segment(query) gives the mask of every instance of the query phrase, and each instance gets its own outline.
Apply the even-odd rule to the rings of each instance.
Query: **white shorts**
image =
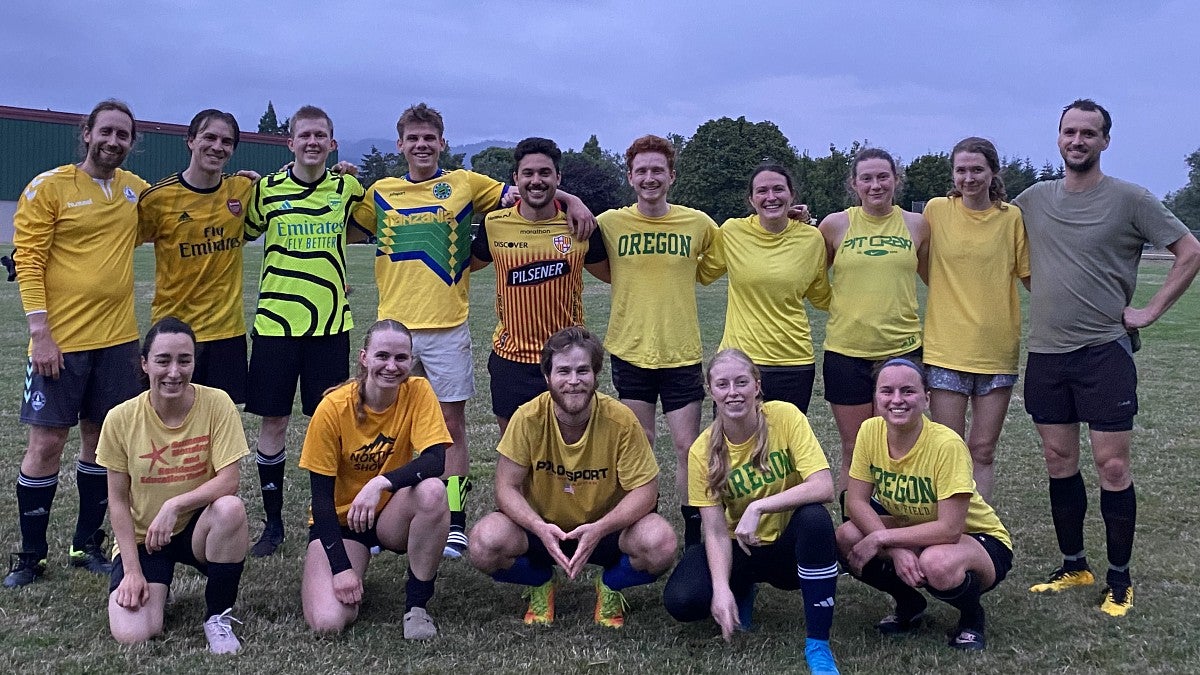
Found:
[[[471,348],[471,338],[468,326],[466,322],[454,327],[441,329],[411,329],[413,346],[414,366],[413,373],[428,378],[439,401],[446,402],[466,401],[475,395],[474,366]]]

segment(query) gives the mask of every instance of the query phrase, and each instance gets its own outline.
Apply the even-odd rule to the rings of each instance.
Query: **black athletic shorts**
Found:
[[[148,583],[159,583],[169,587],[173,580],[175,564],[180,563],[188,565],[196,569],[202,574],[207,574],[207,563],[202,563],[195,557],[192,544],[194,531],[204,508],[200,508],[193,514],[182,532],[172,537],[167,546],[153,553],[149,553],[143,544],[138,544],[137,551],[143,575]],[[123,553],[117,555],[113,563],[110,579],[110,593],[118,588],[125,574],[122,559]]]
[[[490,377],[490,386],[493,414],[501,418],[511,418],[519,406],[533,399],[547,390],[546,380],[541,371],[540,364],[523,363],[510,360],[498,355],[494,351],[489,354],[488,369]]]
[[[619,538],[622,531],[617,531],[603,537],[598,543],[587,562],[607,569],[618,563],[622,554],[619,545]],[[535,534],[530,531],[526,530],[528,548],[525,554],[533,565],[537,567],[551,567],[556,563],[542,542]],[[573,556],[578,545],[577,539],[561,542],[560,547],[565,556],[569,559]]]
[[[904,354],[877,359],[853,357],[829,351],[824,352],[823,368],[824,394],[825,400],[834,405],[860,405],[872,403],[874,399],[874,382],[873,371],[878,364],[892,358],[921,359],[922,347]]]
[[[807,414],[810,403],[815,377],[815,365],[791,366],[759,366],[764,401],[780,400],[791,403],[803,412]]]
[[[63,354],[63,364],[58,380],[32,373],[32,361],[27,361],[27,371],[20,413],[20,421],[27,424],[61,428],[75,426],[82,418],[101,425],[108,412],[118,404],[136,396],[142,391],[139,342],[133,341],[113,346]]]
[[[347,526],[340,526],[341,539],[353,541],[361,544],[369,550],[377,546],[382,549],[386,550],[390,550],[397,553],[403,553],[406,551],[393,549],[383,545],[379,539],[377,533],[377,528],[373,527],[364,532],[357,532],[351,529]],[[319,535],[314,527],[310,526],[309,530],[308,539],[309,543],[320,539]]]
[[[1013,551],[999,540],[991,535],[980,533],[967,533],[968,536],[976,540],[982,545],[992,561],[995,572],[995,581],[991,586],[982,590],[985,592],[994,589],[1000,582],[1004,580],[1011,569],[1013,560]]]
[[[620,399],[636,400],[654,404],[661,398],[663,413],[674,411],[704,399],[704,392],[702,368],[700,364],[666,368],[643,368],[629,363],[614,355],[610,355],[612,381]]]
[[[1025,408],[1036,424],[1070,424],[1086,422],[1092,430],[1113,432],[1128,431],[1133,428],[1133,419],[1138,410],[1137,374],[1128,337],[1109,343],[1086,347],[1062,354],[1028,353],[1024,390]]]
[[[298,378],[300,387],[302,410],[305,415],[312,415],[326,390],[349,379],[349,331],[334,335],[296,337],[254,336],[249,368],[246,412],[267,417],[283,417],[291,414]]]
[[[248,367],[247,362],[247,340],[245,335],[222,339],[196,343],[195,367],[192,378],[193,383],[221,389],[227,393],[235,404],[245,404]]]

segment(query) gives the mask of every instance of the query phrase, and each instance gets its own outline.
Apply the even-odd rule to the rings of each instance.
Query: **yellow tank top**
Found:
[[[894,206],[892,212],[884,217],[871,216],[858,207],[847,209],[850,225],[832,263],[832,297],[826,331],[825,349],[852,357],[878,359],[911,351],[921,346],[921,331],[916,290],[917,250],[899,207]]]

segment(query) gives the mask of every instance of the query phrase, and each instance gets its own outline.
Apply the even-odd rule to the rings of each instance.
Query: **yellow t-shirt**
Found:
[[[496,277],[496,313],[498,321],[493,334],[493,351],[503,358],[522,363],[539,363],[542,348],[554,333],[566,327],[584,325],[583,286],[583,266],[604,260],[604,247],[598,230],[587,240],[576,240],[568,229],[565,213],[560,211],[551,219],[533,222],[520,215],[517,205],[489,213],[472,243],[472,254],[481,260],[493,263]]]
[[[875,485],[874,497],[897,521],[900,526],[909,526],[936,520],[938,516],[938,502],[960,494],[971,494],[964,533],[985,534],[995,537],[1011,549],[1011,539],[992,507],[985,502],[976,490],[971,457],[965,443],[954,431],[945,426],[926,419],[916,445],[900,460],[892,459],[888,453],[886,424],[882,417],[873,417],[862,423],[857,436],[850,472],[851,477]]]
[[[375,271],[379,292],[378,318],[394,318],[413,329],[449,328],[463,324],[468,314],[469,271],[472,219],[476,213],[487,213],[497,208],[505,189],[503,184],[487,176],[464,170],[440,171],[429,180],[413,183],[407,178],[382,178],[372,185],[363,201],[352,213],[355,223],[377,235]]]
[[[830,298],[824,240],[819,231],[806,223],[793,220],[778,234],[767,231],[761,226],[758,215],[727,220],[720,229],[716,244],[705,260],[705,266],[728,272],[729,277],[728,298],[724,333],[719,349],[738,348],[747,354],[755,364],[769,366],[793,366],[814,364],[810,325],[804,303],[805,297],[818,309],[828,309]]]
[[[499,453],[517,464],[530,470],[526,497],[533,510],[546,521],[568,531],[582,524],[596,521],[613,509],[629,492],[648,483],[658,475],[659,469],[644,432],[632,411],[615,399],[597,392],[592,403],[591,419],[581,439],[573,444],[564,443],[553,410],[553,402],[549,392],[545,392],[518,408],[498,446]]]
[[[924,348],[924,362],[941,367],[981,374],[1016,374],[1018,370],[1021,318],[1017,280],[1030,275],[1027,241],[1020,208],[1010,204],[1003,211],[994,206],[984,211],[974,211],[964,206],[961,199],[935,198],[928,202],[923,213],[930,225],[929,290],[926,305]]]
[[[604,345],[610,353],[636,366],[644,368],[670,368],[700,363],[702,356],[695,290],[699,257],[707,254],[716,236],[717,228],[713,220],[701,211],[672,204],[667,214],[659,219],[640,215],[635,205],[605,212],[597,218],[609,257],[612,283],[611,313]]]
[[[218,186],[202,189],[189,185],[179,173],[159,181],[142,195],[139,206],[139,241],[153,240],[155,252],[155,294],[151,306],[151,322],[169,316],[179,318],[190,325],[200,343],[240,336],[246,333],[243,302],[243,221],[254,183],[242,176],[223,176]]]
[[[248,455],[249,450],[240,415],[228,394],[219,389],[192,384],[195,394],[194,404],[180,427],[167,427],[151,406],[148,391],[118,405],[109,412],[103,424],[97,450],[97,462],[111,471],[128,474],[131,478],[130,504],[137,543],[144,543],[146,530],[168,499],[192,491],[214,477],[218,471]],[[172,536],[181,533],[194,514],[195,510],[179,514]],[[119,552],[114,544],[113,556]]]
[[[134,311],[133,288],[133,253],[137,245],[138,196],[150,185],[131,172],[117,169],[113,178],[100,183],[74,165],[66,165],[37,175],[21,193],[13,219],[16,269],[24,312],[46,311],[52,337],[64,353],[98,349],[137,340],[139,336]]]
[[[909,352],[921,346],[921,328],[916,290],[917,252],[899,207],[894,206],[890,215],[880,218],[866,214],[860,206],[847,209],[850,225],[832,263],[832,297],[826,329],[825,349],[851,357],[877,359]]]
[[[436,444],[448,444],[452,442],[431,386],[425,378],[410,375],[400,386],[396,402],[384,412],[374,412],[367,406],[365,423],[357,423],[355,408],[358,385],[354,383],[344,385],[326,395],[319,404],[311,419],[304,440],[299,466],[312,472],[335,478],[334,500],[339,523],[345,527],[350,506],[361,489],[373,478],[403,466],[424,450]],[[377,513],[385,507],[393,493],[383,491],[377,509]]]
[[[688,462],[688,503],[696,507],[723,506],[731,538],[749,503],[780,493],[804,482],[812,473],[829,469],[829,465],[805,415],[792,404],[781,401],[768,401],[762,404],[768,427],[768,472],[761,472],[753,464],[752,455],[757,443],[756,436],[741,444],[726,443],[731,469],[724,493],[718,496],[709,493],[707,483],[709,461],[708,444],[713,430],[711,426],[703,431],[690,448]],[[763,513],[756,529],[757,537],[764,543],[775,542],[793,515],[789,512]]]

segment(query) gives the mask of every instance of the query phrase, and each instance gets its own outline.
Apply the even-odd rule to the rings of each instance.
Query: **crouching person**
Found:
[[[402,323],[383,318],[369,328],[358,357],[357,377],[326,392],[313,415],[303,445],[300,466],[310,472],[312,498],[309,542],[303,570],[302,597],[305,620],[317,632],[339,632],[355,620],[364,597],[363,582],[373,546],[409,555],[402,634],[407,639],[429,639],[437,635],[436,627],[427,610],[451,520],[444,485],[439,478],[444,469],[445,449],[451,440],[431,385],[424,377],[409,376],[413,365],[411,333]]]
[[[248,527],[245,507],[236,494],[239,482],[239,460],[250,453],[239,414],[229,395],[220,390],[190,383],[195,361],[195,337],[188,324],[167,316],[151,326],[141,350],[141,366],[149,381],[149,390],[117,406],[106,416],[99,439],[98,462],[107,468],[110,518],[117,546],[111,577],[108,610],[111,633],[119,643],[141,643],[162,632],[164,611],[176,563],[188,564],[206,575],[204,632],[212,653],[236,653],[241,645],[231,629],[232,612],[248,547]]]
[[[666,520],[654,512],[658,494],[658,465],[634,412],[616,400],[596,391],[604,353],[600,342],[583,327],[568,327],[551,336],[542,351],[540,365],[549,390],[517,409],[500,443],[495,482],[495,500],[499,510],[481,519],[471,532],[470,560],[474,566],[497,580],[528,586],[530,601],[524,623],[550,624],[554,621],[555,595],[554,564],[559,566],[574,580],[590,562],[604,568],[596,580],[595,622],[614,629],[624,625],[624,588],[650,583],[670,567],[676,550],[676,536]]]

